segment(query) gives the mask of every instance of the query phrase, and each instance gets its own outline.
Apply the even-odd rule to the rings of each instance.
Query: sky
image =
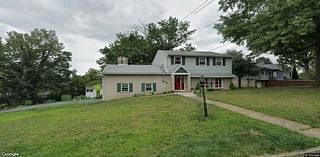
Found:
[[[127,33],[137,24],[154,22],[155,23],[170,16],[176,17],[180,20],[206,0],[160,0],[67,0],[2,0],[0,7],[0,36],[3,40],[7,37],[6,32],[14,30],[18,32],[29,32],[37,28],[43,28],[51,30],[55,30],[59,39],[64,44],[65,50],[72,51],[72,69],[76,69],[79,74],[83,74],[90,68],[99,68],[95,61],[101,56],[99,50],[116,39],[116,33]],[[211,26],[204,28],[210,24],[216,22],[221,14],[218,10],[219,9],[218,0],[215,0],[197,14],[193,14],[184,20],[190,21],[190,29],[194,29],[199,28],[192,37],[190,42],[199,50],[212,51],[222,53],[229,49],[234,49],[241,50],[245,53],[249,53],[245,47],[240,47],[234,44],[223,43],[223,38]],[[273,61],[276,59],[270,57]]]

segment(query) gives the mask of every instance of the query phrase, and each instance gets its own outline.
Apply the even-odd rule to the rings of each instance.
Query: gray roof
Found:
[[[157,75],[162,74],[166,74],[161,68],[160,66],[152,65],[106,65],[103,71],[103,74],[152,74]]]
[[[237,77],[231,73],[224,73],[220,71],[218,71],[209,66],[193,66],[183,65],[182,67],[186,70],[191,74],[191,77],[201,77],[199,76],[204,75],[206,77],[219,77],[229,78]],[[170,73],[173,73],[182,66],[180,65],[177,65],[173,66],[169,66],[172,67],[168,69],[169,74]]]
[[[165,52],[170,56],[198,56],[211,57],[209,56],[216,57],[228,57],[232,58],[232,56],[228,56],[230,55],[215,52],[207,51],[180,51],[164,50],[160,50],[157,52]]]
[[[103,74],[110,74],[127,75],[125,74],[132,75],[140,75],[144,74],[155,75],[168,75],[174,72],[180,67],[182,66],[178,65],[174,68],[168,69],[170,71],[166,72],[162,70],[160,66],[152,65],[106,65],[106,66],[103,71]],[[187,66],[183,66],[183,68],[190,72],[192,78],[193,77],[201,77],[199,76],[203,75],[206,77],[219,77],[232,78],[236,76],[230,73],[221,73],[210,70],[206,69],[203,67]]]
[[[280,70],[281,72],[282,69],[279,64],[261,64],[257,66],[260,68],[265,69],[276,70]]]

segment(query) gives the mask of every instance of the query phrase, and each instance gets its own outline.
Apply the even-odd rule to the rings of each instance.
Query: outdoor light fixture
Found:
[[[205,84],[205,80],[204,75],[201,75],[200,80],[200,85],[202,89],[203,101],[204,109],[205,117],[209,116],[208,115],[207,110],[206,100],[205,95],[205,88],[204,90]]]

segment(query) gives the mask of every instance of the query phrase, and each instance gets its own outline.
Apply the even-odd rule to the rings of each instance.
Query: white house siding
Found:
[[[232,59],[230,58],[225,58],[226,62],[225,66],[220,65],[222,66],[213,65],[213,57],[210,57],[210,65],[196,65],[196,57],[192,57],[186,56],[185,59],[185,65],[181,65],[190,71],[191,73],[195,71],[198,73],[202,73],[201,72],[204,74],[209,73],[232,73]],[[177,65],[171,65],[171,58],[169,55],[167,58],[167,64],[169,71],[174,71],[172,70],[176,69]]]
[[[155,83],[157,84],[157,88],[155,93],[160,93],[173,90],[170,88],[172,87],[171,82],[170,75],[104,75],[102,79],[103,89],[102,99],[104,100],[108,100],[113,99],[125,97],[132,96],[136,94],[146,93],[141,91],[141,83]],[[133,92],[117,92],[117,83],[132,83],[133,85]]]
[[[86,87],[85,89],[86,97],[94,98],[98,96],[97,95],[96,91],[94,87]],[[91,91],[92,89],[92,93]]]
[[[241,87],[244,88],[254,88],[256,87],[256,83],[257,81],[253,79],[249,79],[249,80],[245,78],[242,78],[241,81]],[[238,82],[238,78],[234,78],[232,81],[235,87],[239,87]]]
[[[222,88],[223,90],[227,90],[231,88],[229,88],[230,86],[231,81],[232,83],[232,78],[222,78],[222,84],[223,82]],[[200,81],[200,78],[191,78],[191,89],[194,90],[196,86]],[[213,77],[212,79],[214,79]]]

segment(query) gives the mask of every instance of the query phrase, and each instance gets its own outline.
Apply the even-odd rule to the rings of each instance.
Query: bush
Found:
[[[82,100],[89,99],[91,98],[84,96],[86,95],[82,95],[75,97],[74,100]]]
[[[49,99],[47,100],[45,100],[44,103],[52,103],[57,101],[50,99]]]
[[[97,97],[101,95],[101,86],[102,85],[99,84],[95,85],[95,89],[96,91]]]
[[[211,89],[207,89],[207,91],[213,91],[215,89],[209,88]]]
[[[72,96],[69,94],[65,94],[61,96],[61,101],[71,101],[72,100]]]
[[[9,107],[9,105],[5,103],[4,104],[0,104],[0,109],[5,109]]]
[[[28,106],[33,104],[33,101],[31,100],[25,100],[23,103],[23,105]]]
[[[98,99],[102,99],[102,95],[97,95],[96,99],[97,98]]]
[[[137,97],[144,96],[146,95],[142,93],[138,93],[133,95],[135,96],[133,97]]]
[[[229,86],[230,89],[233,90],[235,89],[235,87],[232,81]]]
[[[197,83],[195,87],[195,90],[198,91],[200,90],[200,83]]]

